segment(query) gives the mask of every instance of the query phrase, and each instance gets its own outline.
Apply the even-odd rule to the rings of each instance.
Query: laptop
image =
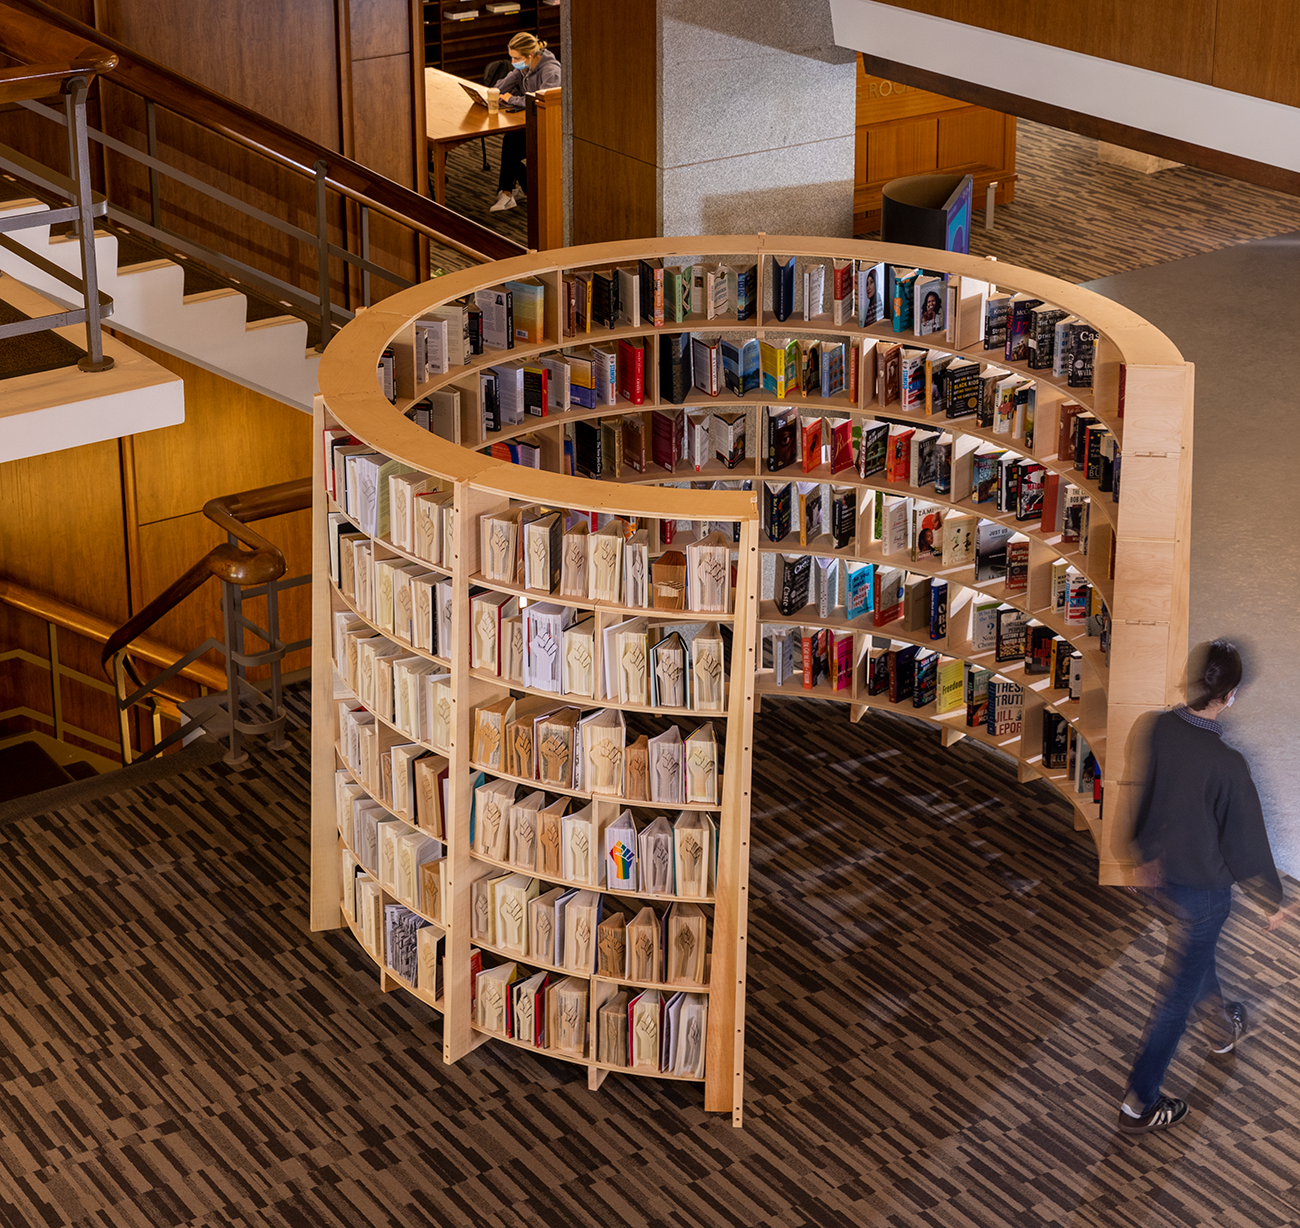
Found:
[[[481,92],[479,88],[460,80],[458,84],[475,104],[485,109],[488,109],[488,104],[485,93]]]

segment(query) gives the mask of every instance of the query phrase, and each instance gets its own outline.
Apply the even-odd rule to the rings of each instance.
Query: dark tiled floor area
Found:
[[[1113,1116],[1164,948],[1162,919],[1128,894],[1095,886],[1093,854],[1049,789],[1020,785],[1002,760],[968,742],[943,751],[933,730],[876,715],[852,727],[839,705],[768,702],[755,735],[768,748],[756,771],[745,1130],[702,1112],[698,1088],[613,1076],[594,1094],[573,1066],[488,1044],[452,1068],[440,1062],[440,1017],[402,994],[381,995],[374,969],[349,936],[307,932],[307,738],[300,726],[282,754],[261,748],[239,769],[218,762],[3,826],[0,928],[4,1052],[0,1064],[0,1225],[266,1225],[683,1226],[1284,1224],[1299,1218],[1296,1060],[1300,958],[1290,940],[1263,936],[1245,911],[1229,924],[1223,976],[1248,994],[1262,1023],[1234,1060],[1213,1066],[1191,1034],[1168,1082],[1192,1101],[1195,1116],[1181,1130],[1136,1142],[1113,1135]]]

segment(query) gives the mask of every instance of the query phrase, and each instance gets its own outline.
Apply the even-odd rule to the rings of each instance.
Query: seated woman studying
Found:
[[[560,64],[545,43],[526,31],[513,36],[508,46],[512,69],[497,85],[501,106],[507,110],[522,111],[525,105],[524,94],[559,86],[561,82]],[[516,207],[514,188],[523,176],[526,151],[526,134],[521,128],[505,132],[502,143],[498,197],[490,210],[494,212]]]

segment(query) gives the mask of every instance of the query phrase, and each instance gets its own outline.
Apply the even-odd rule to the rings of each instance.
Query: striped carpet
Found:
[[[1096,142],[1069,132],[1023,120],[1017,122],[1017,178],[1014,203],[995,209],[994,231],[983,230],[983,202],[977,200],[971,235],[971,254],[990,256],[1028,268],[1048,271],[1071,282],[1084,282],[1300,229],[1300,199],[1187,166],[1148,174],[1097,161]]]
[[[745,1130],[703,1113],[698,1087],[613,1076],[594,1094],[572,1066],[489,1044],[451,1068],[439,1060],[440,1018],[415,1000],[379,992],[376,973],[348,935],[308,933],[308,739],[300,721],[285,753],[256,746],[244,767],[215,762],[0,827],[0,957],[4,971],[0,1119],[0,1225],[259,1226],[461,1225],[490,1228],[896,1225],[1280,1225],[1300,1219],[1296,1029],[1300,958],[1291,942],[1262,937],[1249,916],[1234,917],[1224,941],[1224,983],[1241,983],[1261,1022],[1237,1058],[1212,1066],[1191,1036],[1167,1082],[1192,1101],[1194,1115],[1178,1131],[1137,1141],[1114,1136],[1112,1118],[1163,953],[1163,922],[1132,897],[1093,885],[1093,856],[1049,791],[1023,786],[994,754],[965,741],[944,752],[931,729],[876,716],[850,727],[840,706],[768,700],[756,725],[759,744],[780,750],[759,760],[755,791]]]

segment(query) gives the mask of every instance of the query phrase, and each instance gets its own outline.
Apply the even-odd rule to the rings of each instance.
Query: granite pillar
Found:
[[[856,79],[853,53],[833,46],[828,0],[658,0],[630,12],[619,2],[570,0],[570,80],[583,81],[593,72],[622,83],[603,105],[625,109],[616,123],[575,86],[571,121],[573,189],[572,237],[577,242],[698,233],[794,233],[846,237],[852,234]]]

